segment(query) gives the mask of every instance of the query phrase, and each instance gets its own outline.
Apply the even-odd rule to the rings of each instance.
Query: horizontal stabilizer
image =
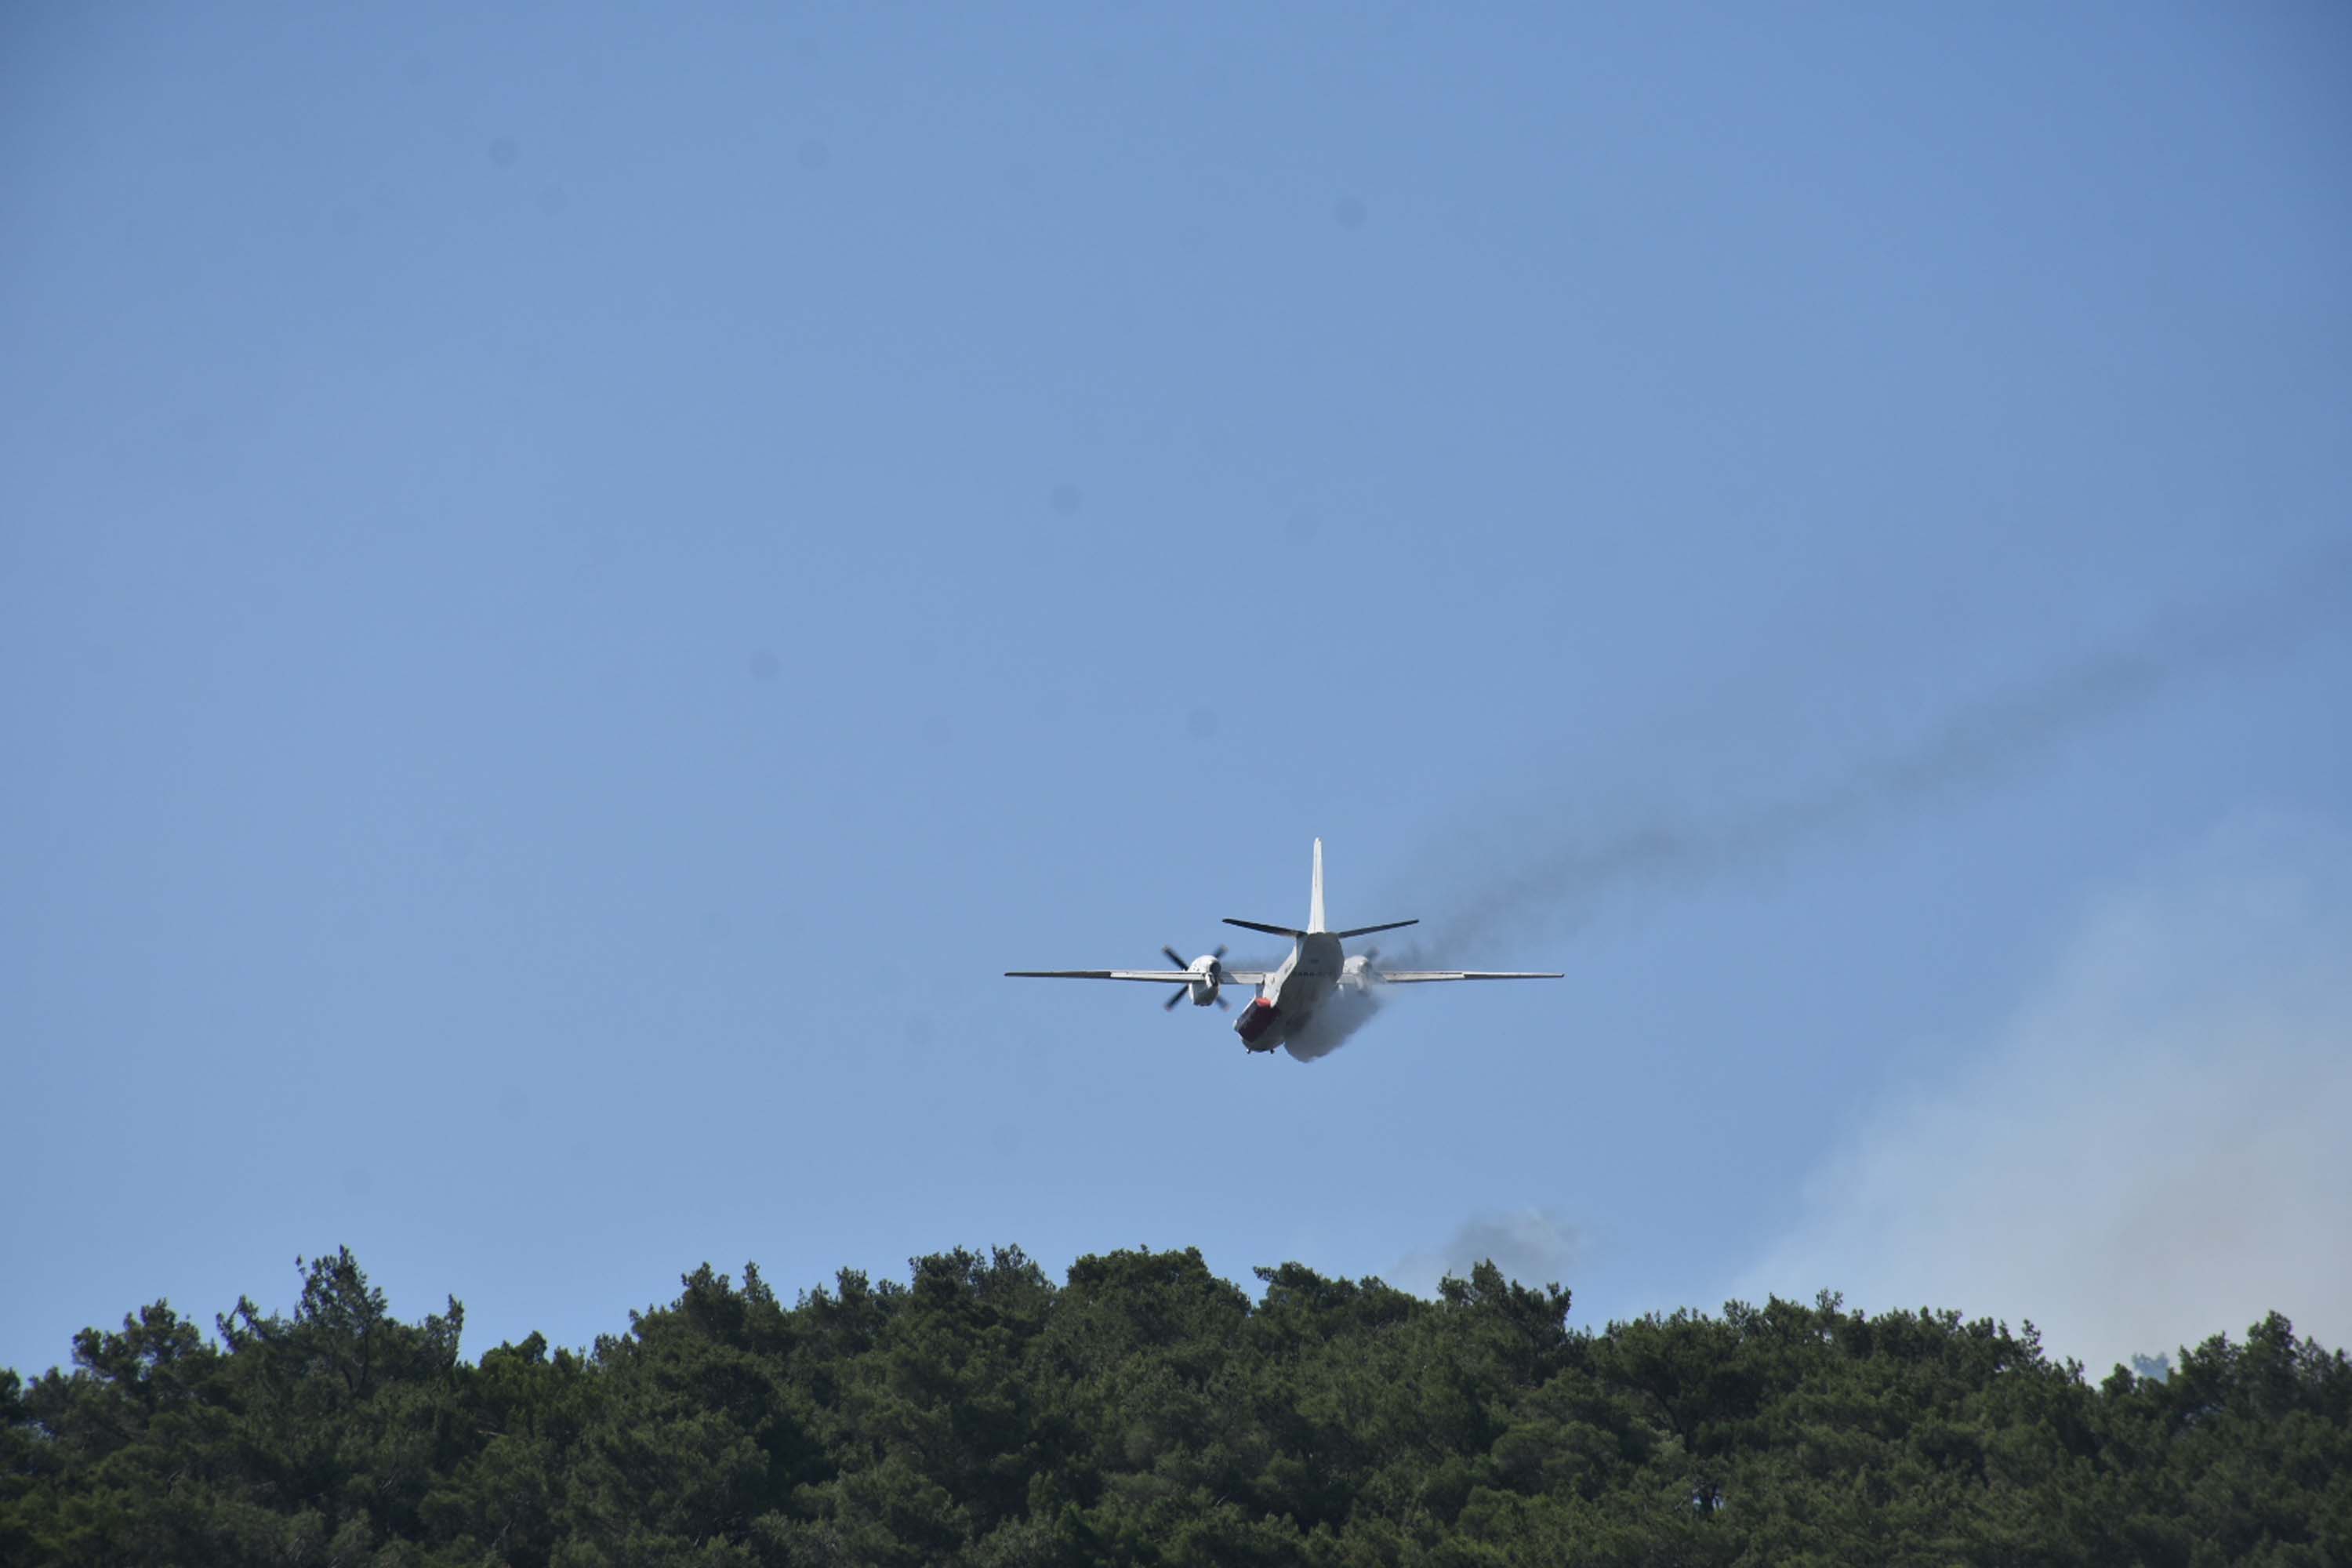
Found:
[[[1395,984],[1455,981],[1507,980],[1564,977],[1560,973],[1548,972],[1373,971],[1370,977],[1380,983]]]
[[[1295,929],[1235,919],[1227,917],[1223,923],[1268,934],[1301,940],[1307,933]]]
[[[1331,933],[1335,937],[1343,939],[1361,936],[1410,926],[1419,923],[1415,919],[1357,928]]]
[[[1201,981],[1205,976],[1189,969],[1168,971],[1089,970],[1055,971],[1004,971],[1006,977],[1091,979],[1184,984]],[[1255,985],[1262,983],[1267,972],[1230,970],[1220,966],[1218,977],[1224,984]]]

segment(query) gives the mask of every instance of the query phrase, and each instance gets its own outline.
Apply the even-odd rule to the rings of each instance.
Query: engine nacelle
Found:
[[[1216,1001],[1223,977],[1221,960],[1213,955],[1204,954],[1193,960],[1188,967],[1195,978],[1188,983],[1192,1003],[1197,1006],[1209,1006]]]
[[[1369,992],[1377,982],[1370,967],[1370,955],[1360,954],[1345,958],[1338,984],[1339,989],[1346,991]]]

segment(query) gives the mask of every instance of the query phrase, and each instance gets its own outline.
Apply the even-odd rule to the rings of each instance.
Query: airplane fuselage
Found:
[[[1243,1008],[1234,1028],[1250,1051],[1271,1052],[1305,1027],[1339,983],[1345,963],[1338,936],[1316,931],[1296,939],[1292,953],[1262,984],[1259,996]]]

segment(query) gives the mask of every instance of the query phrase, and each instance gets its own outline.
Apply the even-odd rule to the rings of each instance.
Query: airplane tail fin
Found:
[[[1313,843],[1313,865],[1307,931],[1319,933],[1326,931],[1326,918],[1321,841],[1318,837]]]
[[[1322,865],[1322,847],[1320,838],[1314,840],[1309,918],[1305,930],[1235,919],[1228,917],[1224,922],[1240,928],[1301,940],[1311,934],[1322,933],[1326,928]]]
[[[1307,931],[1311,933],[1327,933],[1341,939],[1365,935],[1416,924],[1412,920],[1373,925],[1333,932],[1328,931],[1326,916],[1321,840],[1314,840],[1313,868]]]

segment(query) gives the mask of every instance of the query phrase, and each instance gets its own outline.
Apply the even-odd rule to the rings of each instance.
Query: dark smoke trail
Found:
[[[2310,562],[2286,584],[2242,600],[2167,613],[2133,641],[1954,712],[1907,749],[1865,760],[1807,793],[1747,809],[1677,822],[1660,822],[1590,838],[1555,842],[1502,875],[1410,946],[1383,955],[1398,968],[1494,963],[1487,939],[1538,923],[1555,930],[1590,921],[1612,898],[1665,885],[1699,883],[1804,847],[1902,809],[1990,781],[2048,752],[2068,738],[2154,700],[2191,678],[2288,651],[2313,634],[2346,625],[2352,557],[2337,552]],[[1378,994],[1341,993],[1289,1048],[1304,1060],[1328,1055],[1369,1022],[1382,1005]]]
[[[2338,552],[2305,564],[2286,584],[2244,599],[2162,615],[2134,641],[1954,712],[1908,749],[1867,760],[1806,794],[1709,819],[1654,824],[1591,840],[1559,843],[1534,855],[1431,931],[1417,954],[1396,962],[1472,963],[1494,932],[1540,921],[1556,927],[1589,920],[1607,899],[1644,887],[1717,877],[1797,849],[1894,811],[1975,786],[2039,758],[2070,737],[2146,703],[2191,678],[2287,651],[2312,634],[2345,624],[2352,558]]]

